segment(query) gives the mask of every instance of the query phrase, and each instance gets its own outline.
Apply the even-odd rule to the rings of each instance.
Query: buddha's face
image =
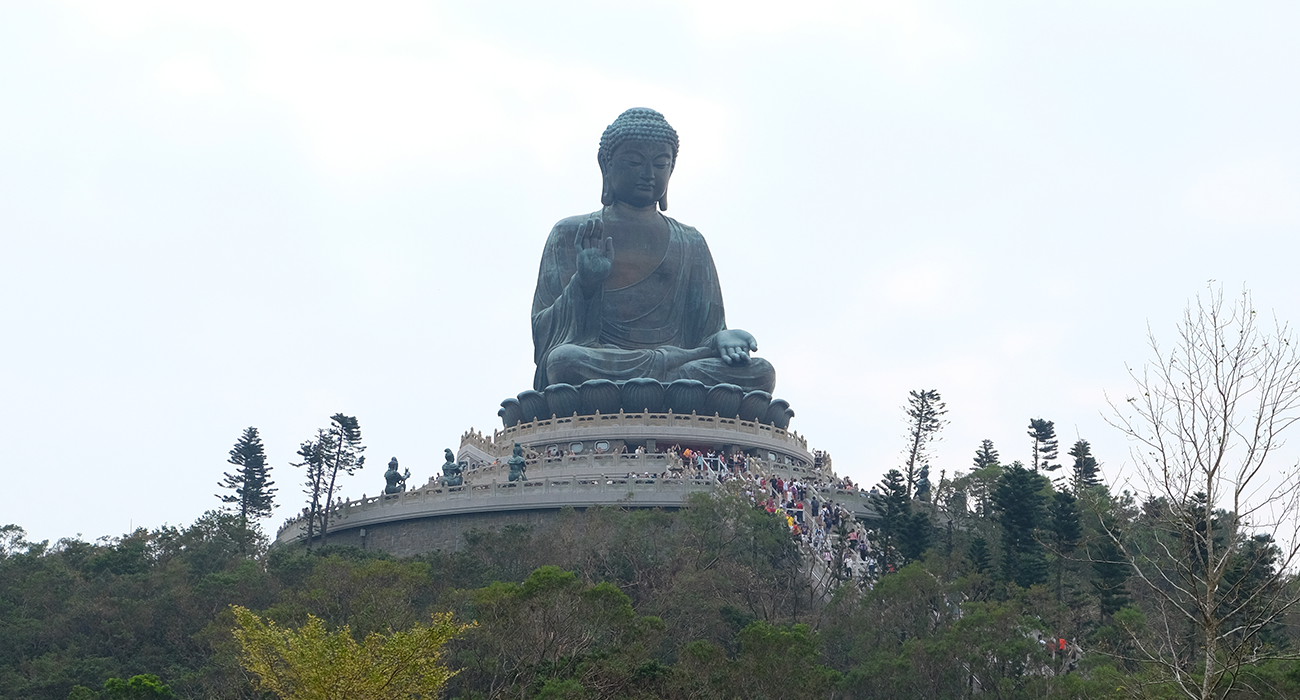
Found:
[[[660,200],[666,192],[673,167],[672,147],[666,143],[628,140],[619,145],[615,150],[607,167],[606,177],[615,200],[637,207],[648,207]]]

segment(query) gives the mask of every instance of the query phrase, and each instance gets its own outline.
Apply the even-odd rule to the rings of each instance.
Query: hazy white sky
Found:
[[[1055,420],[1063,448],[1083,436],[1113,478],[1128,460],[1128,444],[1102,420],[1106,399],[1129,388],[1124,367],[1146,361],[1146,326],[1169,341],[1181,308],[1210,281],[1253,290],[1258,308],[1300,321],[1296,268],[1300,245],[1300,6],[1293,3],[1085,2],[808,2],[518,3],[12,2],[0,4],[0,407],[6,437],[0,515],[38,539],[122,534],[132,527],[187,523],[212,506],[229,448],[249,424],[263,431],[283,503],[270,529],[302,505],[293,451],[336,411],[358,416],[372,464],[345,485],[344,495],[376,494],[393,455],[423,484],[466,428],[494,429],[498,402],[532,383],[528,316],[542,242],[555,220],[599,207],[596,147],[601,129],[628,106],[662,110],[683,139],[668,213],[705,233],[720,272],[730,325],[754,332],[797,416],[791,425],[833,456],[838,472],[871,483],[900,461],[907,390],[938,388],[951,411],[933,470],[966,470],[981,438],[993,439],[1005,460],[1028,459],[1028,420]]]

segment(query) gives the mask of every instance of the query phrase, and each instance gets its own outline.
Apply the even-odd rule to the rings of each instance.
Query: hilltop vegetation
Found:
[[[0,571],[0,697],[64,700],[76,685],[99,689],[107,679],[154,673],[185,698],[259,698],[237,661],[232,604],[252,609],[283,626],[300,626],[313,614],[333,630],[347,625],[354,636],[408,629],[442,610],[478,625],[447,647],[447,664],[462,671],[448,683],[446,697],[695,698],[826,698],[968,697],[983,690],[995,697],[1112,697],[1136,690],[1155,698],[1171,690],[1153,666],[1132,659],[1130,631],[1154,640],[1167,633],[1142,626],[1158,616],[1159,601],[1124,583],[1125,573],[1100,561],[1058,558],[1044,544],[1026,545],[1009,565],[1004,521],[972,511],[952,527],[940,527],[924,557],[866,587],[849,582],[824,601],[801,571],[801,555],[784,522],[740,498],[697,495],[683,511],[571,511],[550,527],[475,534],[464,551],[397,560],[375,552],[329,547],[312,552],[280,548],[240,554],[247,540],[236,516],[209,512],[188,528],[147,530],[95,543],[65,540],[53,545],[24,543],[12,527]],[[1092,486],[1086,497],[1133,538],[1154,537],[1162,510]],[[1300,697],[1300,667],[1291,661],[1249,666],[1232,696]],[[1106,550],[1099,519],[1082,516],[1078,550],[1093,553]],[[1263,631],[1263,641],[1280,649],[1295,648],[1290,624],[1273,624]],[[1243,565],[1269,544],[1249,539],[1239,544]],[[1081,656],[1050,649],[1061,636],[1082,650]],[[1043,503],[1056,501],[1045,478],[1035,492]],[[1013,484],[1008,471],[987,477],[991,484]],[[1026,589],[1015,581],[1025,566],[1034,572]]]

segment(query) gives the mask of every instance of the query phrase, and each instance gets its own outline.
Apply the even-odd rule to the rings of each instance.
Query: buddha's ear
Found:
[[[658,206],[661,211],[666,211],[668,208],[668,194],[666,188],[664,193],[658,201]]]
[[[601,200],[602,206],[612,206],[615,202],[613,190],[610,184],[606,164],[598,158],[598,162],[601,172],[602,185]]]

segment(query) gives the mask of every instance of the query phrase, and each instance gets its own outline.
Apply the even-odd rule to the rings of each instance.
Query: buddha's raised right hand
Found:
[[[599,219],[591,219],[579,225],[575,238],[575,247],[577,251],[577,269],[575,277],[586,296],[590,296],[600,289],[610,274],[614,256],[613,239],[603,235],[603,222]]]

